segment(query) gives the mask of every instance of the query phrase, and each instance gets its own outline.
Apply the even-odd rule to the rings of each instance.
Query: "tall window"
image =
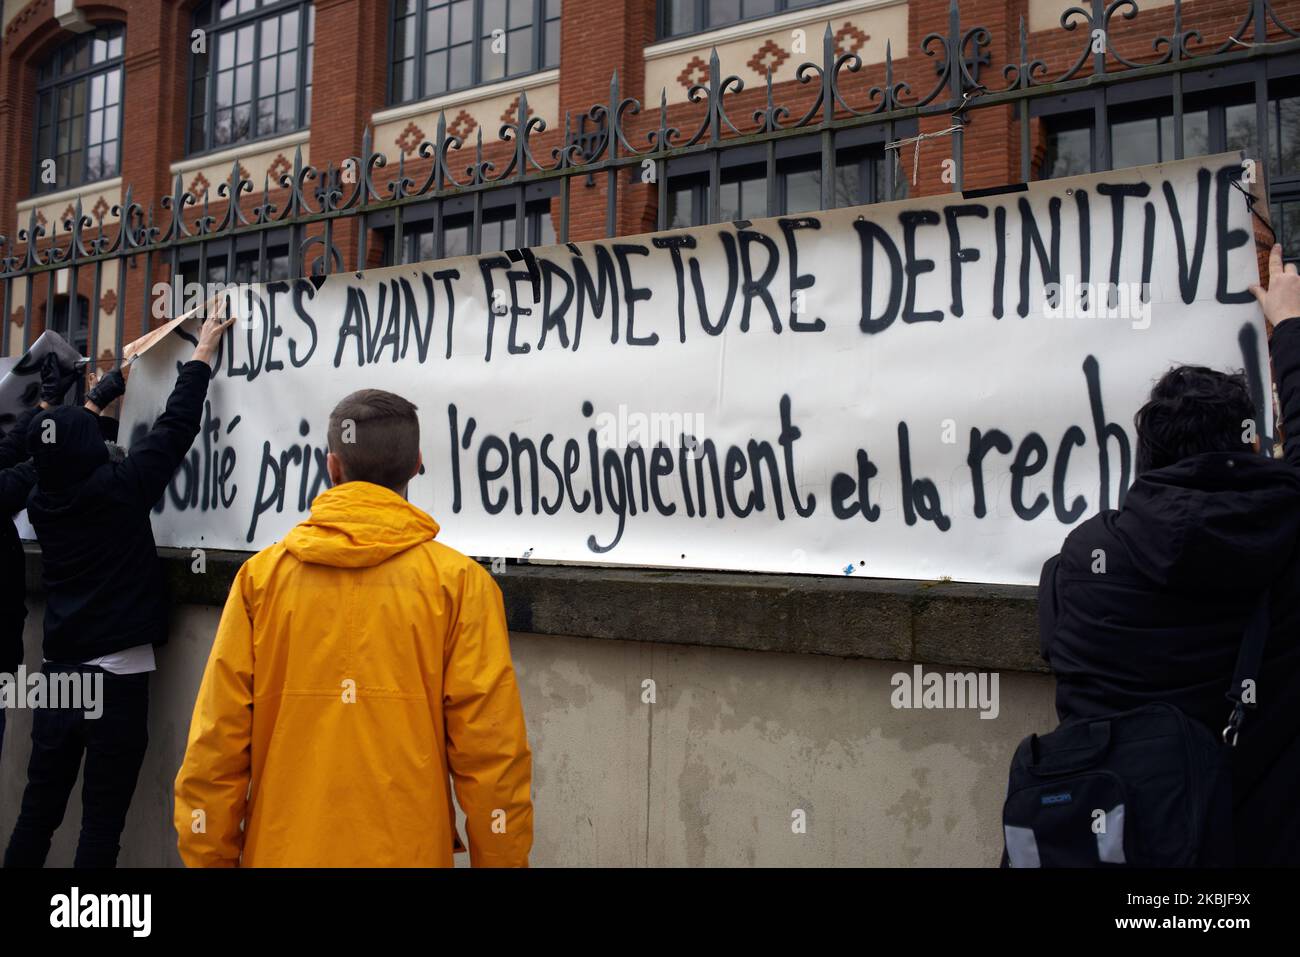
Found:
[[[314,6],[302,0],[209,0],[195,8],[194,29],[204,31],[204,50],[193,55],[188,152],[196,153],[297,130],[308,124],[311,107],[311,85],[314,32]]]
[[[559,43],[561,0],[393,0],[389,93],[390,103],[406,102],[557,66],[559,62]]]
[[[34,192],[51,192],[114,176],[119,170],[124,31],[121,25],[102,26],[63,45],[38,71],[37,133],[33,181]]]
[[[662,39],[705,31],[735,23],[764,17],[787,11],[825,3],[829,0],[658,0],[659,34]]]

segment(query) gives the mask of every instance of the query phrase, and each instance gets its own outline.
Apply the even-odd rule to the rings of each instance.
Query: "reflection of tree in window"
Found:
[[[314,32],[314,5],[296,0],[264,0],[259,7],[255,0],[210,1],[195,8],[194,25],[208,32],[206,51],[193,55],[189,136],[191,153],[295,130],[306,124],[311,108],[311,75]]]

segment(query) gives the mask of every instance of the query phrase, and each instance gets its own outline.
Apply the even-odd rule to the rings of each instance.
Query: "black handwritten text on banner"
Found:
[[[1247,288],[1259,277],[1239,155],[1229,155],[1031,184],[1027,190],[980,197],[947,196],[435,262],[238,289],[238,322],[223,343],[200,436],[154,516],[159,544],[251,549],[277,541],[327,485],[324,445],[328,413],[341,396],[365,386],[396,390],[420,407],[425,472],[411,484],[410,498],[441,522],[441,540],[469,554],[579,562],[1029,583],[1072,526],[1099,509],[1117,507],[1133,477],[1132,418],[1156,377],[1174,362],[1246,369],[1257,395],[1262,435],[1271,435],[1263,320]],[[160,411],[192,335],[181,331],[139,359],[131,376],[123,433],[129,437]]]

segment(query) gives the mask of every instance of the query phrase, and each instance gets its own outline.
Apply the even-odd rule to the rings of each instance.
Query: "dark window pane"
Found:
[[[698,224],[694,206],[694,190],[689,185],[671,189],[668,196],[667,209],[667,228],[679,228],[693,226]]]
[[[445,258],[467,255],[469,251],[469,225],[460,226],[447,228],[444,233],[444,248],[443,253]]]
[[[720,219],[724,222],[741,218],[740,187],[738,182],[733,181],[722,183],[719,190],[720,204]],[[707,211],[702,215],[702,219],[707,219]]]
[[[393,98],[400,101],[414,98],[416,96],[415,85],[414,60],[406,60],[394,65],[393,90]]]
[[[1256,157],[1256,115],[1254,103],[1231,105],[1225,108],[1225,150],[1245,150],[1248,157]]]
[[[1272,172],[1293,175],[1300,173],[1300,97],[1287,97],[1278,101],[1279,126],[1277,151],[1281,161],[1273,168]]]
[[[1272,220],[1279,239],[1283,244],[1285,259],[1290,260],[1300,259],[1300,199],[1273,205]]]
[[[1206,155],[1211,152],[1209,142],[1208,111],[1203,110],[1184,114],[1184,157]],[[1172,136],[1172,120],[1170,124]],[[1172,158],[1171,152],[1168,158]]]
[[[1122,168],[1159,162],[1159,126],[1156,118],[1141,119],[1111,124],[1112,152],[1112,167]]]
[[[820,186],[821,176],[819,168],[789,173],[785,177],[786,201],[784,213],[793,213],[817,210],[821,209]],[[766,197],[763,197],[763,211],[757,215],[766,215]]]
[[[1091,172],[1091,130],[1086,128],[1068,130],[1050,130],[1048,134],[1047,151],[1044,173],[1045,178],[1053,178]]]

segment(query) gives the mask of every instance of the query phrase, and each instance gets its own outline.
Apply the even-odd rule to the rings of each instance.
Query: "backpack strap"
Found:
[[[1228,723],[1222,733],[1222,741],[1230,747],[1235,747],[1241,729],[1245,721],[1247,710],[1256,707],[1256,701],[1243,702],[1244,688],[1247,681],[1255,682],[1260,672],[1265,648],[1269,637],[1271,626],[1270,601],[1271,589],[1260,598],[1253,611],[1238,653],[1232,684],[1226,696],[1233,706]]]

